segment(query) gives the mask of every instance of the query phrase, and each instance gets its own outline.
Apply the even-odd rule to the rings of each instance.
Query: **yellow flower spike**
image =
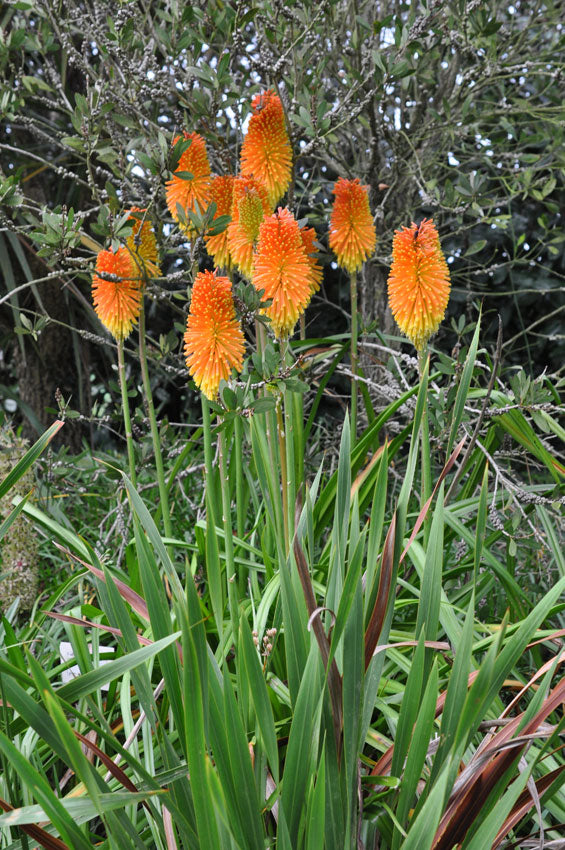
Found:
[[[144,218],[142,214],[146,213],[146,208],[132,207],[128,212],[140,214],[141,218],[130,216],[133,226],[132,234],[127,240],[126,245],[133,257],[134,262],[141,276],[154,277],[159,277],[161,272],[158,260],[158,253],[156,239],[152,223],[149,219]]]
[[[234,177],[230,175],[215,176],[212,180],[210,190],[210,203],[214,202],[217,208],[214,220],[224,215],[232,215],[233,199],[233,189]],[[204,237],[207,252],[213,259],[217,267],[230,268],[230,256],[228,244],[228,229],[226,228],[222,233]]]
[[[186,331],[184,335],[186,361],[190,374],[199,388],[210,401],[216,399],[221,379],[228,380],[232,369],[241,370],[243,365],[244,345],[244,338],[240,323],[236,318],[230,279],[205,270],[196,275],[192,292],[192,296]]]
[[[253,266],[253,251],[259,231],[259,227],[265,216],[271,212],[267,191],[264,186],[252,177],[239,177],[234,180],[233,187],[233,196],[232,219],[228,227],[228,246],[232,260],[244,276],[251,278]]]
[[[123,340],[129,335],[139,316],[142,295],[139,271],[128,248],[120,247],[116,252],[103,250],[98,253],[92,284],[92,293],[95,310],[100,320],[117,340]],[[107,275],[111,279],[104,279]]]
[[[191,145],[182,153],[172,179],[166,182],[166,200],[168,208],[174,220],[179,224],[179,214],[177,208],[178,203],[186,214],[194,209],[197,201],[202,211],[206,208],[210,200],[211,182],[211,171],[204,140],[201,135],[195,132],[189,133],[184,131],[184,140],[191,139]],[[192,173],[192,179],[185,179],[176,175],[183,172]],[[173,141],[173,146],[180,140],[182,136],[176,136]]]
[[[264,290],[264,300],[272,299],[272,304],[263,311],[270,319],[272,328],[277,338],[288,336],[292,332],[299,317],[304,311],[309,303],[313,287],[310,262],[304,246],[299,225],[288,209],[279,208],[277,212],[266,219],[260,227],[252,281],[257,291]]]
[[[431,219],[424,219],[418,226],[414,223],[395,232],[392,253],[393,258],[388,280],[389,305],[400,330],[407,336],[418,350],[422,350],[431,336],[437,331],[445,313],[450,294],[450,276],[449,269],[442,251],[437,230]]]
[[[338,265],[351,273],[360,269],[364,261],[374,253],[376,242],[376,233],[370,210],[367,187],[360,184],[359,179],[349,180],[339,177],[334,186],[335,201],[330,221],[329,236],[329,244],[332,251],[336,254]]]
[[[292,165],[292,151],[286,127],[283,107],[279,96],[271,89],[254,97],[252,101],[252,114],[241,152],[241,172],[243,176],[253,176],[266,186],[271,207],[283,196],[291,181]]]

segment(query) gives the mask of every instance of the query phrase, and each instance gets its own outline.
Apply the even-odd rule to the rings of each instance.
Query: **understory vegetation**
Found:
[[[20,0],[3,9],[0,61],[11,82],[1,93],[0,249],[5,285],[0,295],[2,401],[0,435],[0,846],[4,850],[127,850],[432,850],[561,847],[564,824],[565,587],[563,373],[563,48],[558,5],[480,3],[206,3],[55,3]],[[211,187],[227,180],[228,207]]]

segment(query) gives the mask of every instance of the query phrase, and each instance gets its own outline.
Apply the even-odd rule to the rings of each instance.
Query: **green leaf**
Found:
[[[446,450],[446,457],[450,456],[454,445],[458,430],[463,418],[464,410],[474,370],[475,362],[478,346],[481,322],[481,316],[479,316],[476,327],[463,369],[456,396],[453,412],[450,432]]]
[[[254,707],[259,731],[259,735],[267,756],[275,783],[278,785],[279,779],[278,751],[273,712],[270,702],[265,681],[265,676],[262,670],[247,620],[241,617],[239,650],[241,654],[249,686],[251,701]]]
[[[325,795],[326,747],[323,743],[318,764],[315,786],[311,792],[308,807],[308,811],[306,819],[306,839],[305,850],[324,850],[325,842]]]
[[[415,634],[419,635],[423,628],[425,640],[432,641],[437,639],[442,583],[442,568],[444,553],[444,518],[443,514],[444,488],[443,482],[438,493],[427,546],[425,565],[422,577],[420,597]]]
[[[0,484],[0,499],[12,488],[41,454],[50,441],[57,433],[63,425],[64,421],[57,421],[44,432],[44,433],[25,454],[6,477]]]
[[[99,795],[99,804],[102,811],[106,812],[124,808],[129,805],[136,805],[157,795],[162,796],[166,794],[166,789],[140,792],[118,791]],[[41,821],[49,820],[49,816],[40,805],[30,805],[15,809],[0,816],[0,827],[6,827],[34,823]],[[98,816],[99,812],[93,801],[87,797],[76,798],[72,797],[59,798],[63,808],[76,823],[83,823]]]
[[[443,805],[446,794],[448,780],[450,772],[450,766],[448,762],[435,782],[424,804],[412,822],[407,837],[401,846],[401,850],[430,850],[443,809]]]
[[[425,689],[411,736],[410,744],[400,785],[400,792],[396,809],[396,816],[401,825],[407,825],[410,811],[416,798],[417,789],[425,762],[430,741],[432,736],[438,691],[438,675],[437,662],[434,661]],[[395,832],[397,839],[395,846],[400,846],[400,832]]]
[[[29,493],[25,495],[17,505],[0,525],[0,541],[1,541],[13,523],[25,506],[29,498],[32,494],[32,490]]]
[[[283,787],[281,801],[284,810],[293,847],[297,847],[298,828],[303,812],[305,794],[314,771],[318,746],[317,738],[315,734],[318,724],[318,717],[321,709],[323,693],[320,671],[320,663],[318,647],[313,640],[303,676],[291,724],[285,764]]]
[[[48,819],[55,827],[64,841],[75,850],[89,850],[91,846],[90,842],[86,841],[85,837],[45,779],[30,763],[29,759],[22,755],[14,744],[0,730],[0,749],[17,772],[21,780],[38,802]]]
[[[478,253],[483,250],[487,243],[487,240],[478,240],[472,244],[464,254],[465,257],[471,256],[474,254]]]
[[[183,669],[183,682],[186,695],[190,695],[184,705],[184,738],[183,747],[186,752],[198,834],[199,847],[203,850],[216,850],[220,845],[212,794],[208,774],[209,757],[207,752],[205,728],[207,724],[203,697],[206,687],[202,679],[196,643],[187,619],[183,617],[181,621],[182,625]]]
[[[132,669],[152,658],[178,640],[182,632],[178,631],[161,639],[149,646],[145,646],[114,661],[110,661],[102,667],[88,672],[74,679],[56,690],[57,696],[70,702],[75,701],[98,690],[101,686],[110,682]]]

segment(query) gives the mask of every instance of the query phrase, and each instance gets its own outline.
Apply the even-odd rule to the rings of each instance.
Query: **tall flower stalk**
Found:
[[[358,321],[357,298],[357,272],[374,251],[376,243],[376,233],[369,206],[368,189],[360,183],[359,179],[347,180],[340,177],[334,186],[335,201],[330,223],[329,238],[330,247],[336,254],[338,265],[348,270],[350,281],[351,319],[351,364],[352,378],[351,401],[351,429],[354,442],[357,432],[357,386],[358,364]]]
[[[118,369],[130,475],[132,482],[136,486],[136,476],[135,457],[125,371],[124,350],[124,342],[138,319],[142,301],[141,282],[138,269],[128,248],[121,247],[116,251],[100,251],[97,256],[96,265],[92,283],[92,294],[95,310],[100,320],[117,340]]]
[[[229,481],[226,466],[227,447],[226,442],[226,432],[223,428],[218,435],[218,452],[222,505],[222,521],[224,533],[226,580],[228,604],[232,628],[233,640],[237,650],[239,630],[239,618],[237,588],[237,577],[235,563],[231,502]]]
[[[144,306],[142,301],[139,318],[139,352],[142,377],[153,446],[160,501],[160,507],[163,519],[163,526],[167,537],[172,537],[172,529],[167,485],[165,479],[159,430],[155,412],[148,367],[146,339],[145,316]]]
[[[160,438],[158,425],[155,412],[148,366],[143,289],[147,279],[161,275],[155,235],[151,221],[147,219],[147,210],[134,207],[131,209],[133,225],[132,234],[127,241],[127,247],[133,259],[140,278],[142,296],[140,301],[138,325],[139,335],[139,354],[144,394],[150,426],[160,500],[159,507],[163,520],[165,535],[171,538],[172,530],[167,486],[165,480]]]
[[[450,280],[449,269],[442,251],[437,230],[432,220],[424,219],[418,226],[414,223],[395,232],[392,253],[393,259],[388,280],[389,305],[400,330],[407,336],[417,349],[419,357],[419,373],[422,378],[427,358],[427,347],[430,337],[437,331],[445,313],[450,294]],[[421,474],[421,506],[425,504],[431,492],[430,456],[428,411],[426,403],[422,417],[421,440],[422,469]],[[429,534],[431,521],[428,516],[423,530],[426,544]]]
[[[351,328],[351,351],[350,353],[352,374],[353,378],[351,392],[351,430],[354,443],[357,436],[357,422],[358,392],[357,380],[358,372],[358,304],[357,281],[357,273],[353,271],[350,275]]]
[[[122,412],[124,424],[130,476],[132,483],[135,488],[137,482],[135,456],[129,406],[129,402],[126,377],[125,372],[124,349],[124,340],[121,336],[117,341],[118,365],[119,380],[122,400]]]

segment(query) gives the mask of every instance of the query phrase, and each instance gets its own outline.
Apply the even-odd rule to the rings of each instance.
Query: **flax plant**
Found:
[[[211,270],[195,273],[184,341],[187,369],[201,395],[202,425],[172,472],[202,451],[205,471],[201,503],[186,513],[174,563],[149,507],[135,487],[135,458],[129,441],[130,477],[121,474],[133,518],[126,573],[112,558],[42,504],[17,496],[0,532],[20,513],[42,531],[70,574],[17,635],[11,610],[0,623],[0,830],[6,847],[111,848],[295,850],[486,850],[535,828],[553,842],[564,819],[562,733],[565,680],[561,675],[559,603],[565,588],[565,563],[550,508],[562,486],[565,470],[547,440],[539,438],[527,414],[502,389],[484,388],[477,360],[480,320],[463,363],[445,356],[446,372],[436,371],[425,345],[443,317],[449,286],[437,232],[430,221],[404,229],[394,244],[389,294],[399,326],[420,352],[419,374],[411,383],[396,362],[398,385],[407,386],[361,430],[356,402],[357,334],[356,274],[375,248],[375,234],[366,190],[358,180],[337,180],[329,243],[352,278],[352,406],[344,415],[335,461],[313,450],[316,408],[348,344],[332,338],[321,356],[325,375],[306,373],[292,358],[292,335],[316,287],[311,242],[288,208],[264,211],[280,199],[291,181],[292,148],[281,102],[273,88],[255,95],[240,164],[242,200],[220,246],[247,279],[241,285],[254,311],[242,310],[229,278]],[[101,252],[95,275],[94,305],[117,339],[126,435],[131,433],[123,357],[123,342],[138,315],[121,308],[140,305],[141,293],[131,252]],[[194,215],[209,200],[213,179],[204,139],[195,130],[175,140],[182,150],[166,189],[169,211],[188,239],[195,240]],[[557,577],[532,599],[513,572],[509,508],[513,498],[521,520],[543,544],[546,567]],[[501,433],[527,453],[541,480],[525,485],[520,499],[496,469]],[[1,498],[37,457],[58,426],[53,426],[0,485]],[[468,438],[469,406],[482,422],[487,403],[498,408],[480,433]],[[238,311],[257,314],[257,349],[246,341]],[[74,648],[72,662],[60,663],[57,646],[64,635]],[[446,411],[429,402],[437,387],[451,399]],[[305,424],[301,394],[309,389],[313,412]],[[440,464],[428,448],[434,439],[445,453]],[[550,417],[543,421],[555,438],[563,431]],[[60,676],[73,663],[79,674],[63,683]],[[191,472],[190,493],[200,495],[200,479]],[[77,590],[81,582],[91,588],[87,604]],[[532,541],[517,534],[521,555]],[[260,213],[249,236],[249,210]]]

